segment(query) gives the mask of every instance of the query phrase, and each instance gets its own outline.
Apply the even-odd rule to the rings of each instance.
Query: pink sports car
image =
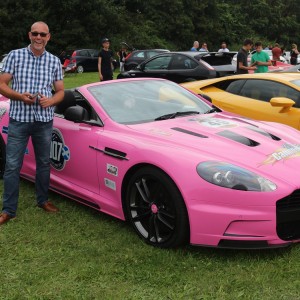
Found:
[[[185,243],[218,247],[239,248],[260,248],[285,246],[300,240],[300,132],[290,127],[280,124],[255,121],[222,112],[194,94],[174,83],[160,79],[126,79],[86,85],[71,91],[66,91],[64,100],[56,109],[51,150],[51,189],[61,194],[101,211],[130,222],[139,236],[150,245],[166,248],[178,246]],[[1,131],[1,167],[3,172],[5,161],[5,145],[7,138],[9,101],[2,98],[0,105]],[[34,181],[35,171],[34,149],[29,142],[21,172],[24,178]]]

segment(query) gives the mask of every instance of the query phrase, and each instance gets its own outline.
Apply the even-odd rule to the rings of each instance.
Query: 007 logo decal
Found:
[[[60,171],[64,169],[66,162],[70,160],[70,153],[69,149],[67,145],[65,145],[63,137],[61,133],[58,129],[54,128],[52,132],[51,148],[50,153],[50,160],[51,166],[55,169]]]

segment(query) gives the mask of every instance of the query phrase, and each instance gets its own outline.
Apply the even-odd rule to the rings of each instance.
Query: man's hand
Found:
[[[54,101],[52,97],[49,98],[44,96],[45,95],[41,95],[40,94],[39,103],[42,106],[40,107],[46,108],[54,105]]]
[[[34,103],[35,103],[37,96],[38,95],[34,95],[27,92],[25,92],[21,94],[20,100],[24,102],[25,104],[32,105]]]

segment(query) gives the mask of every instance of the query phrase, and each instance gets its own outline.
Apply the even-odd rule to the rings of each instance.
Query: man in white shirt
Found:
[[[221,47],[218,51],[219,52],[229,52],[229,48],[228,50],[227,46],[225,42],[222,42]]]

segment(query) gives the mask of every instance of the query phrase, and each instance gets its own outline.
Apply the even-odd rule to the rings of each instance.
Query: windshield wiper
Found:
[[[222,110],[217,107],[213,106],[213,107],[204,113],[205,114],[207,114],[217,112],[222,112]]]
[[[178,116],[181,116],[193,114],[199,114],[199,111],[185,111],[183,112],[177,112],[163,115],[154,119],[156,121],[161,120],[165,120],[175,118]]]

